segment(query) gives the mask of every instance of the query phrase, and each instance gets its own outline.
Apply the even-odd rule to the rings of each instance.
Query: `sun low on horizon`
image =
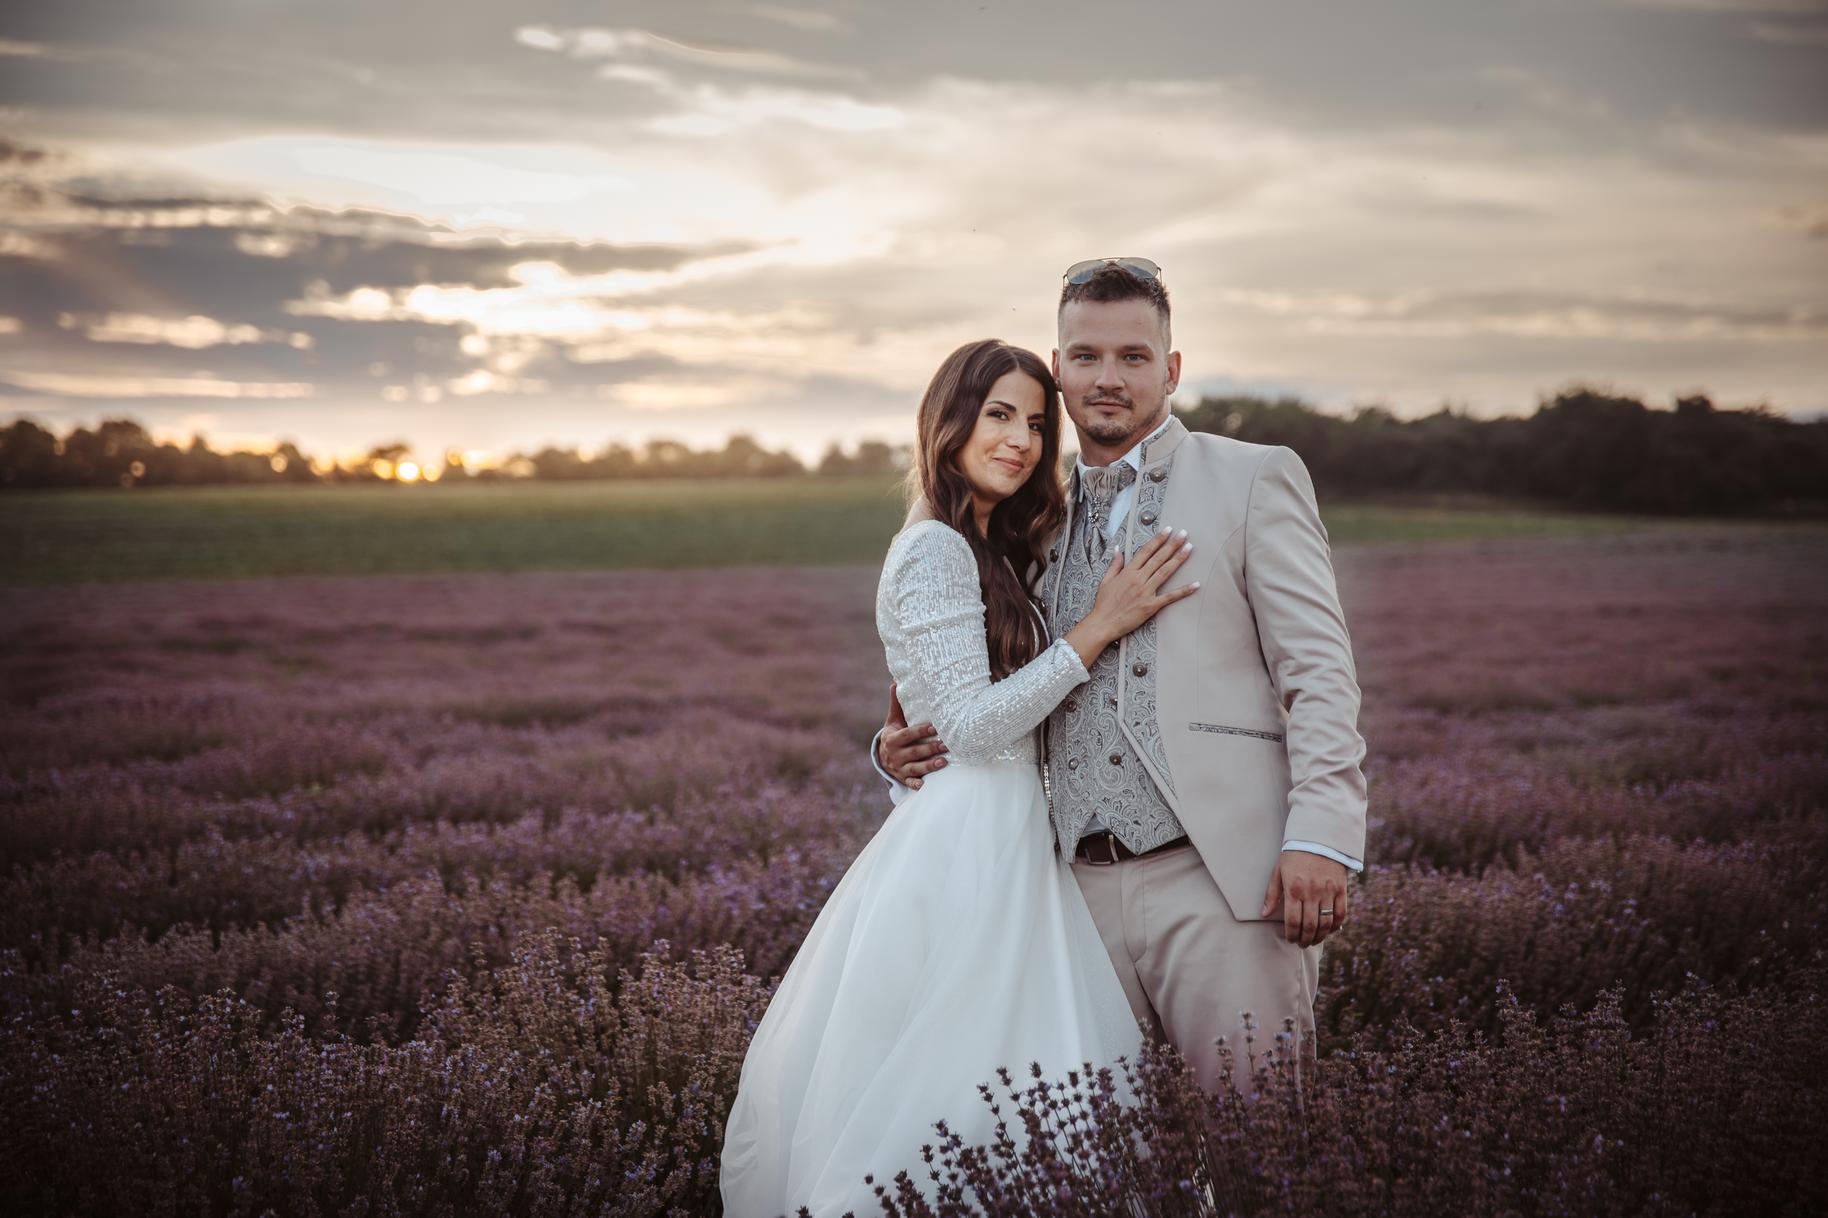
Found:
[[[908,440],[921,387],[959,343],[992,335],[1048,353],[1061,269],[1086,256],[1144,254],[1165,268],[1185,370],[1182,394],[1293,395],[1330,411],[1377,403],[1406,418],[1450,406],[1482,416],[1522,414],[1567,383],[1602,384],[1662,406],[1689,392],[1814,418],[1828,401],[1828,4],[1806,0],[1564,0],[1532,6],[1423,0],[1335,11],[1235,4],[659,4],[349,9],[274,3],[222,12],[169,0],[122,9],[86,1],[0,15],[0,382],[6,419],[29,418],[57,432],[130,416],[159,438],[263,449],[286,441],[327,462],[396,442],[395,480],[429,482],[449,459],[483,469],[513,451],[750,437],[809,458],[835,442]]]

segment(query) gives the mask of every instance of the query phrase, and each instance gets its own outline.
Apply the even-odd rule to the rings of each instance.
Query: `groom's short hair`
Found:
[[[1082,283],[1063,283],[1057,311],[1057,319],[1068,304],[1081,301],[1107,303],[1140,298],[1149,301],[1161,318],[1165,349],[1171,349],[1171,317],[1169,297],[1165,285],[1159,277],[1146,279],[1140,278],[1113,264],[1107,264]]]

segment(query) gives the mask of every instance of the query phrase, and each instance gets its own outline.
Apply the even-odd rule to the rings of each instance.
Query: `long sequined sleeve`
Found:
[[[966,762],[989,760],[1035,730],[1069,691],[1090,678],[1076,651],[1063,637],[1043,649],[1033,660],[1001,681],[992,682],[985,626],[986,614],[976,560],[965,538],[941,522],[928,520],[911,525],[891,548],[879,597],[879,623],[909,721],[931,720],[951,756]]]

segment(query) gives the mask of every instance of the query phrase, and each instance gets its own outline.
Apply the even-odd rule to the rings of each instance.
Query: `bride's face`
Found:
[[[974,430],[958,454],[957,461],[980,506],[993,505],[1015,493],[1034,472],[1042,454],[1045,417],[1044,390],[1038,381],[1020,370],[1006,373],[995,382],[980,407]]]

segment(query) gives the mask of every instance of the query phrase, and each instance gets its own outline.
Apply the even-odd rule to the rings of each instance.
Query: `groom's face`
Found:
[[[1151,303],[1144,298],[1109,302],[1075,301],[1066,305],[1059,316],[1059,346],[1053,353],[1053,369],[1089,464],[1102,453],[1113,459],[1160,423],[1179,378],[1180,353],[1167,351],[1167,324]]]

